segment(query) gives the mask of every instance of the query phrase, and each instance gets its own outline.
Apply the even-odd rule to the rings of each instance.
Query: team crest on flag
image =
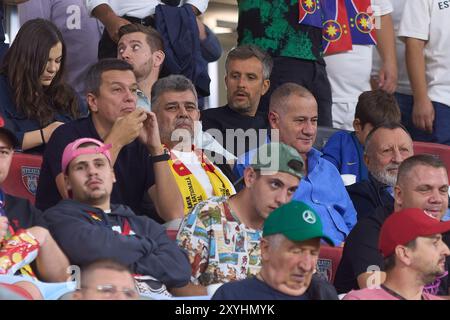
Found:
[[[360,32],[365,33],[369,33],[372,31],[373,27],[372,19],[371,18],[367,13],[363,12],[357,15],[355,19],[356,21],[356,27]]]
[[[36,195],[37,188],[39,177],[40,172],[40,168],[38,167],[33,167],[23,166],[22,165],[21,170],[22,181],[27,190],[34,196]]]
[[[315,0],[301,0],[300,3],[300,4],[305,12],[309,14],[313,14],[316,10],[317,8],[317,4]]]
[[[322,27],[322,16],[321,5],[320,0],[300,0],[298,8],[299,8],[299,24],[309,25],[320,28]]]
[[[324,23],[323,28],[323,36],[326,41],[333,42],[339,40],[342,34],[342,28],[340,24],[337,21],[333,20],[329,20]]]

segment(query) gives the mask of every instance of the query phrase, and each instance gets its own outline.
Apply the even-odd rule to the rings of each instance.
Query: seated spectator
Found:
[[[90,17],[85,6],[85,0],[21,0],[22,3],[17,6],[20,23],[22,25],[27,21],[36,18],[42,18],[51,21],[61,32],[65,41],[67,53],[66,74],[67,83],[72,86],[80,97],[84,96],[84,80],[89,66],[97,61],[98,41],[100,40],[102,29],[102,25],[97,19]]]
[[[398,169],[403,160],[413,155],[413,144],[411,138],[406,130],[402,125],[395,123],[385,123],[374,128],[367,137],[366,142],[366,147],[364,153],[364,159],[369,171],[369,179],[365,180],[346,187],[350,197],[357,212],[357,219],[360,220],[372,214],[377,207],[388,205],[392,206],[394,201],[394,187],[396,184]]]
[[[50,292],[43,287],[41,280],[47,282],[61,282],[67,279],[66,269],[69,265],[68,259],[58,246],[47,229],[45,223],[41,218],[41,212],[35,208],[26,200],[5,193],[0,190],[0,283],[15,284],[29,292],[34,299],[48,298]],[[4,182],[8,174],[14,151],[19,142],[14,134],[4,126],[4,121],[0,117],[0,185]]]
[[[344,180],[345,185],[362,181],[368,179],[368,173],[363,156],[365,142],[367,136],[372,129],[384,122],[392,122],[399,123],[401,118],[400,111],[394,96],[380,89],[376,90],[363,92],[359,97],[356,106],[353,124],[354,132],[344,131],[340,131],[331,136],[322,150],[324,158],[333,163],[342,175],[351,175],[355,177],[348,183]]]
[[[149,280],[155,280],[160,282],[157,293],[167,293],[164,288],[180,287],[188,284],[190,273],[190,267],[186,255],[176,244],[167,237],[165,228],[146,216],[136,216],[130,208],[121,204],[111,204],[110,200],[112,187],[115,180],[110,151],[111,146],[91,138],[81,138],[67,145],[63,153],[61,166],[67,188],[71,193],[71,199],[62,200],[55,206],[47,210],[44,214],[44,219],[48,222],[49,228],[58,243],[67,255],[72,264],[84,266],[98,259],[113,259],[122,264],[130,267],[133,274],[152,277]],[[145,293],[151,295],[153,288],[140,281],[140,293]]]
[[[112,260],[97,260],[81,269],[80,280],[80,287],[73,295],[73,300],[133,300],[138,299],[139,295],[136,289],[133,277],[128,268],[123,265]]]
[[[158,80],[165,56],[164,52],[163,41],[160,34],[154,29],[140,24],[126,24],[119,29],[119,36],[117,57],[130,63],[133,67],[133,71],[136,77],[139,88],[137,92],[138,97],[137,106],[141,107],[151,112],[151,90],[154,83]],[[202,132],[200,128],[196,134],[194,144],[204,149],[213,151],[222,155],[230,162],[234,162],[236,158],[234,155],[228,152],[208,133]]]
[[[313,95],[305,87],[292,83],[285,83],[276,89],[271,96],[269,119],[271,130],[271,138],[276,142],[279,136],[279,141],[295,148],[302,157],[306,165],[306,174],[293,197],[294,200],[303,201],[313,208],[321,218],[324,228],[324,233],[334,240],[335,245],[340,245],[356,223],[356,212],[350,199],[337,169],[328,161],[321,157],[322,153],[312,147],[317,134],[317,103]],[[252,150],[238,159],[234,172],[241,176],[243,170],[256,150]]]
[[[0,113],[19,140],[19,148],[28,152],[37,153],[43,153],[46,144],[49,140],[55,129],[64,123],[69,122],[87,113],[84,103],[79,105],[78,99],[73,89],[64,83],[64,74],[66,55],[65,43],[59,30],[50,22],[43,19],[35,19],[27,22],[20,29],[4,58],[0,78]]]
[[[433,282],[438,278],[446,273],[445,266],[445,258],[450,255],[449,247],[442,241],[442,233],[450,231],[450,222],[441,222],[422,209],[414,208],[408,208],[394,213],[387,218],[380,231],[379,248],[384,258],[386,280],[378,286],[352,291],[345,296],[343,300],[439,300],[443,298],[425,292],[426,285]]]
[[[136,107],[136,96],[137,84],[131,65],[124,61],[116,59],[104,59],[90,67],[86,81],[87,99],[91,112],[89,117],[66,124],[57,129],[56,134],[50,139],[43,157],[42,167],[36,197],[36,206],[43,210],[55,205],[63,198],[68,198],[68,193],[65,188],[64,177],[61,166],[61,162],[63,151],[67,144],[79,138],[88,137],[103,141],[113,146],[111,150],[116,180],[111,196],[112,202],[128,205],[137,215],[151,215],[152,213],[145,210],[142,206],[143,200],[146,195],[151,199],[156,208],[157,213],[151,216],[156,217],[177,213],[182,216],[183,208],[181,196],[177,191],[177,187],[166,160],[155,157],[163,154],[157,126],[152,113],[147,113],[142,109]],[[147,138],[144,132],[143,126],[147,132]]]
[[[423,209],[438,220],[442,219],[448,207],[448,191],[449,185],[447,171],[443,162],[431,155],[415,155],[403,161],[398,170],[397,184],[394,189],[394,204],[378,207],[374,213],[367,218],[359,221],[348,237],[344,247],[342,258],[337,270],[334,284],[339,293],[346,293],[352,290],[365,288],[372,285],[374,281],[378,283],[383,283],[385,279],[383,256],[379,253],[378,245],[380,229],[385,220],[393,212],[408,208],[418,208]],[[449,295],[450,283],[447,274],[428,285],[425,290],[429,293],[445,296]],[[450,244],[448,235],[444,237],[445,244]],[[449,265],[447,260],[447,271]]]
[[[267,218],[264,223],[263,234],[260,245],[261,251],[261,270],[256,276],[240,281],[229,282],[221,286],[213,296],[213,300],[302,300],[337,299],[336,291],[329,283],[323,282],[323,286],[319,292],[310,292],[313,277],[319,256],[321,238],[333,246],[333,241],[324,234],[320,218],[312,208],[301,202],[293,201],[274,210]]]
[[[207,158],[203,150],[193,145],[194,137],[194,123],[199,120],[200,113],[197,104],[197,94],[195,88],[189,79],[181,75],[172,75],[167,77],[159,79],[152,87],[152,108],[155,113],[159,125],[161,140],[168,153],[167,158],[174,178],[182,195],[184,206],[184,213],[172,211],[169,215],[161,216],[165,221],[169,221],[178,219],[178,223],[196,204],[213,196],[229,196],[235,194],[235,189],[227,175],[231,176],[231,170],[223,158],[219,158],[217,162],[223,164],[220,168]]]
[[[219,131],[222,145],[222,146],[232,153],[237,156],[256,148],[261,144],[266,143],[266,133],[259,137],[259,130],[267,128],[267,120],[257,113],[260,100],[263,95],[268,91],[270,84],[269,79],[273,64],[270,55],[253,45],[245,45],[234,48],[229,53],[225,65],[226,72],[225,81],[227,92],[227,105],[217,108],[210,108],[201,112],[201,118],[203,130],[207,131],[217,138]]]
[[[213,288],[225,282],[245,279],[249,275],[254,275],[259,271],[261,262],[259,246],[263,223],[272,210],[290,201],[304,173],[304,162],[296,150],[286,145],[277,143],[270,143],[260,147],[258,155],[245,170],[244,177],[245,188],[235,195],[230,197],[214,197],[199,203],[192,210],[184,219],[177,236],[177,243],[188,253],[192,269],[191,284],[185,288],[185,293],[189,295],[204,295]],[[230,259],[221,258],[229,255]]]

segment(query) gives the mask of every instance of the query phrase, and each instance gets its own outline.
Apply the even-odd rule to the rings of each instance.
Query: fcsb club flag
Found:
[[[367,45],[376,45],[376,35],[373,17],[373,10],[371,6],[370,0],[345,0],[346,4],[347,12],[349,19],[353,45],[354,44]]]
[[[371,0],[299,0],[299,23],[316,27],[322,27],[323,42],[324,54],[331,54],[351,50],[352,44],[371,45],[375,45],[376,41],[375,30],[373,20],[373,11],[371,7]]]
[[[345,0],[322,0],[323,16],[323,28],[322,26],[323,48],[324,54],[330,54],[344,51],[348,51],[352,49],[352,36],[349,29],[349,23],[345,5]]]
[[[319,0],[299,0],[299,23],[316,27],[321,28],[322,26],[322,12],[321,5]]]

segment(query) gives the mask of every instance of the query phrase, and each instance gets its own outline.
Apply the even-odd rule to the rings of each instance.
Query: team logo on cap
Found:
[[[22,181],[27,190],[33,195],[35,196],[36,194],[39,176],[40,172],[40,168],[36,167],[34,167],[22,166],[21,169]]]
[[[306,222],[310,224],[314,224],[316,222],[316,218],[314,213],[312,211],[308,210],[307,210],[303,212],[302,216],[305,222]]]

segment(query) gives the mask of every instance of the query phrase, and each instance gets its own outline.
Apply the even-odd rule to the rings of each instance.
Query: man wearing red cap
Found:
[[[450,253],[448,246],[442,240],[442,234],[450,230],[450,222],[441,222],[422,209],[414,208],[409,208],[394,213],[387,218],[381,229],[379,241],[379,248],[385,260],[386,281],[379,286],[352,291],[343,298],[347,300],[437,300],[442,298],[430,294],[424,291],[424,287],[445,273],[445,259]]]

